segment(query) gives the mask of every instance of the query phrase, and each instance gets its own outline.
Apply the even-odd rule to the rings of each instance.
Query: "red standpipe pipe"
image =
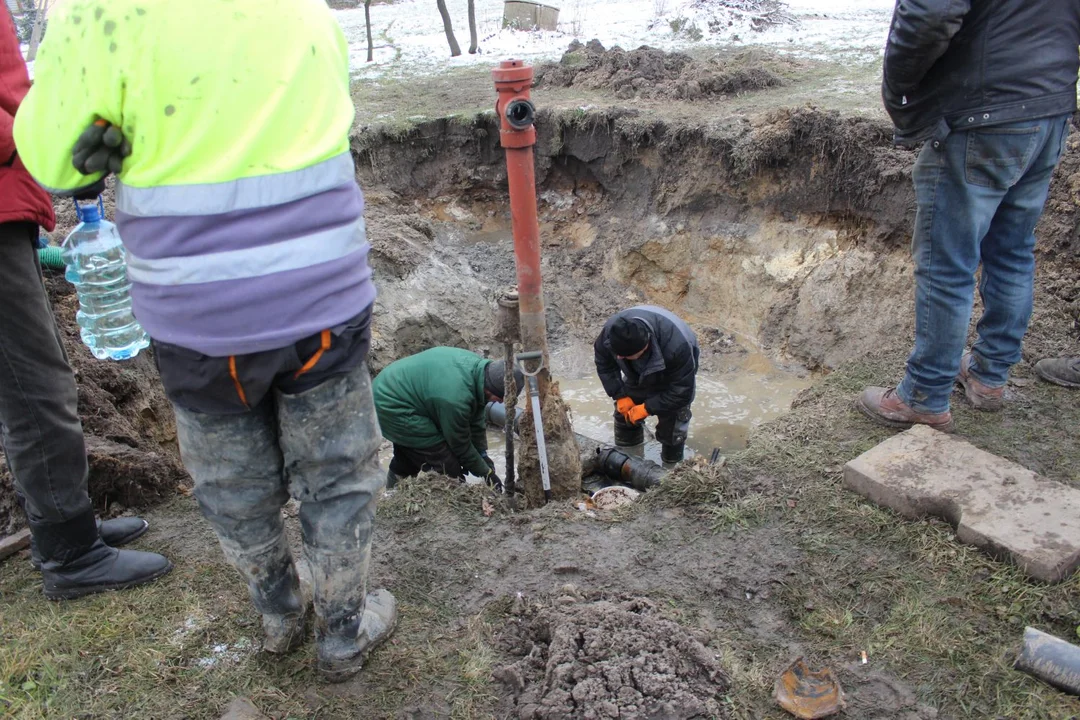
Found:
[[[533,69],[520,60],[508,60],[492,71],[498,97],[495,111],[500,123],[500,140],[506,154],[519,299],[522,350],[526,352],[542,351],[544,368],[547,368],[548,354],[540,261],[540,243],[535,184],[534,151],[536,132],[533,121],[535,111],[530,99],[530,91],[533,81]],[[546,382],[541,382],[542,390],[546,391]]]

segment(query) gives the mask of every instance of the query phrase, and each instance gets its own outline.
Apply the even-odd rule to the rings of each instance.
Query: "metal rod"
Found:
[[[505,342],[504,348],[505,374],[504,378],[505,396],[505,412],[514,413],[516,409],[517,397],[517,390],[514,375],[515,364],[513,351],[514,347],[512,342]],[[504,428],[505,438],[505,472],[504,487],[507,495],[512,496],[515,492],[516,469],[515,465],[514,424],[505,424]]]

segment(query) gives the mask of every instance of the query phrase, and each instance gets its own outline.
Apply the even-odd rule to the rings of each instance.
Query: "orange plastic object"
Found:
[[[807,665],[804,659],[800,657],[777,679],[774,692],[774,696],[779,705],[794,716],[803,720],[813,720],[830,716],[840,712],[845,706],[843,691],[830,668],[814,671]]]

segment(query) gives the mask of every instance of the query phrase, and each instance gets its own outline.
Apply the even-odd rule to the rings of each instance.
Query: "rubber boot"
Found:
[[[266,401],[247,413],[235,415],[211,415],[174,407],[182,459],[195,482],[194,494],[204,515],[213,527],[226,559],[245,580],[251,600],[262,617],[264,633],[263,651],[282,654],[296,646],[304,637],[306,604],[300,592],[299,579],[285,535],[281,509],[288,499],[272,403]]]
[[[304,554],[312,574],[318,669],[327,681],[340,682],[359,672],[369,653],[389,637],[397,623],[395,598],[383,589],[367,594],[367,587],[376,500],[384,484],[385,474],[378,465],[378,450],[381,442],[367,367],[365,363],[346,376],[335,378],[301,394],[276,393],[279,440],[292,496],[299,501]]]
[[[664,465],[673,465],[682,461],[684,457],[684,453],[685,443],[680,443],[676,445],[666,444],[662,444],[661,449],[661,460]]]
[[[111,590],[119,590],[147,583],[164,575],[172,569],[172,563],[160,554],[116,549],[108,546],[101,540],[93,512],[89,511],[64,523],[47,523],[30,520],[30,526],[42,559],[42,572],[45,596],[52,600],[71,599]]]
[[[632,424],[628,423],[621,413],[617,411],[614,414],[614,436],[615,446],[620,447],[633,447],[644,443],[644,423]]]
[[[385,487],[387,491],[392,490],[401,479],[392,469],[388,469],[386,474]]]
[[[97,520],[98,531],[102,541],[110,547],[120,547],[142,536],[148,530],[148,524],[145,520],[135,517],[123,517],[107,520]],[[30,547],[31,555],[31,563],[35,570],[40,570],[42,562],[40,553],[32,534]]]

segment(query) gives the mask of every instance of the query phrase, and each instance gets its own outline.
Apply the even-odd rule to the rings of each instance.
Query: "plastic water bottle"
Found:
[[[132,310],[125,252],[115,225],[103,218],[104,208],[100,196],[97,204],[85,206],[75,203],[77,216],[81,222],[65,240],[62,246],[62,255],[67,266],[66,277],[77,289],[79,303],[77,317],[81,338],[96,358],[118,360],[132,358],[149,345],[149,337],[135,319]]]

